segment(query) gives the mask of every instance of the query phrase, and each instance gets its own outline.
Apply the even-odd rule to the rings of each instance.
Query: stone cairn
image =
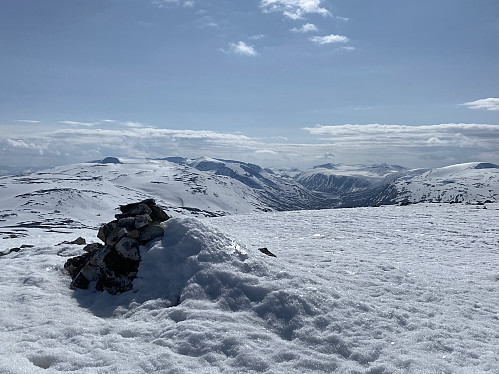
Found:
[[[170,218],[161,208],[157,206],[153,199],[148,199],[141,202],[120,206],[121,214],[115,214],[115,220],[103,225],[99,230],[97,237],[106,244],[94,243],[86,245],[83,249],[88,253],[68,259],[64,266],[72,278],[71,288],[87,289],[91,282],[95,282],[96,290],[105,290],[112,294],[132,290],[133,282],[137,274],[140,261],[140,246],[145,244],[156,238],[164,236],[165,230],[160,224]]]

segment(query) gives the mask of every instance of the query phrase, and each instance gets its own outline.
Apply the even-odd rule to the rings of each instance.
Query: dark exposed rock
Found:
[[[93,254],[96,251],[103,248],[104,247],[102,244],[98,243],[92,243],[87,245],[82,249],[85,251]]]
[[[109,234],[106,238],[105,243],[110,246],[114,246],[121,238],[126,237],[128,233],[128,229],[121,227],[116,227],[113,231],[109,233]]]
[[[91,259],[92,255],[91,253],[86,253],[86,254],[79,256],[74,257],[67,260],[64,266],[65,270],[74,278],[80,272],[90,259]]]
[[[104,242],[106,242],[106,239],[109,235],[117,226],[117,221],[111,221],[111,222],[104,224],[99,230],[97,237],[103,241]]]
[[[86,244],[86,240],[84,238],[80,237],[78,237],[78,238],[72,241],[64,241],[58,244],[59,245],[69,244],[80,245],[84,245]]]
[[[141,244],[144,244],[155,238],[159,237],[164,236],[164,228],[158,225],[151,224],[143,228],[143,229],[140,233],[140,240]]]
[[[104,259],[104,264],[107,266],[104,268],[112,273],[107,273],[109,274],[121,276],[128,274],[133,273],[134,278],[138,270],[139,263],[140,261],[128,259],[121,256],[118,252],[114,250],[109,252]]]
[[[106,244],[94,243],[85,246],[83,255],[68,259],[64,266],[72,278],[71,288],[79,288],[86,289],[93,284],[97,290],[105,290],[112,294],[129,291],[133,286],[133,281],[137,274],[140,262],[140,246],[154,239],[164,235],[164,229],[160,224],[170,218],[151,198],[141,202],[120,206],[121,214],[116,215],[117,220],[104,224],[99,230],[97,237]]]
[[[141,210],[145,209],[144,206],[150,209],[150,206],[155,205],[155,203],[153,199],[147,199],[140,202],[123,205],[119,207],[120,211],[124,214],[133,214],[131,215],[145,214],[140,212]]]
[[[116,244],[115,248],[118,253],[123,257],[132,260],[140,260],[139,246],[139,242],[133,238],[124,237]]]
[[[118,158],[114,157],[107,157],[102,160],[98,161],[98,163],[103,164],[120,164],[122,163]]]
[[[17,252],[22,251],[20,250],[27,248],[31,248],[35,246],[33,245],[29,245],[25,244],[18,247],[11,248],[5,252],[0,252],[0,257],[5,256],[13,252]]]
[[[135,218],[133,217],[126,217],[118,219],[117,223],[118,227],[123,227],[129,229],[134,227],[135,225]]]
[[[5,256],[13,252],[17,252],[21,251],[21,248],[17,247],[9,249],[5,252],[0,252],[0,257]]]
[[[276,255],[271,252],[266,248],[265,247],[263,248],[258,248],[259,251],[269,256],[273,257],[277,257]]]
[[[134,239],[138,239],[140,236],[140,234],[138,230],[130,230],[132,231],[128,231],[127,236],[128,237]]]
[[[152,220],[149,214],[142,214],[144,215],[140,215],[136,216],[134,224],[136,229],[140,229],[146,226],[152,222]]]
[[[163,222],[169,219],[170,217],[159,207],[155,205],[150,207],[152,211],[152,212],[150,215],[151,218],[153,222]]]
[[[71,284],[71,288],[74,288],[87,289],[90,283],[90,281],[80,272],[81,273],[77,273]]]

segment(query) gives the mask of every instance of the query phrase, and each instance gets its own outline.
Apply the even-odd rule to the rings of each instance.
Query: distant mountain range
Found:
[[[409,170],[400,166],[383,164],[370,166],[358,165],[325,164],[306,171],[277,169],[264,169],[257,165],[238,161],[207,158],[189,159],[178,157],[149,160],[118,159],[110,157],[100,161],[63,166],[23,175],[0,177],[0,228],[21,230],[25,227],[35,227],[49,229],[92,227],[110,219],[118,205],[151,197],[172,215],[213,216],[261,211],[270,211],[316,209],[424,202],[459,202],[470,203],[497,202],[499,194],[499,165],[477,162],[454,165],[442,168]]]

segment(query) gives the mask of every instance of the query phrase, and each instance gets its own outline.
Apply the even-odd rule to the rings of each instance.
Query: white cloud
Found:
[[[8,139],[6,139],[7,142],[11,147],[16,148],[22,148],[29,149],[30,147],[27,143],[22,140]]]
[[[148,126],[144,124],[139,122],[128,121],[126,122],[120,123],[124,126],[134,128],[142,128]]]
[[[448,165],[462,162],[481,161],[499,162],[499,155],[496,155],[497,141],[499,137],[499,125],[479,124],[464,124],[445,124],[416,126],[372,124],[360,125],[341,125],[337,126],[325,125],[303,128],[312,135],[316,136],[323,142],[330,142],[336,150],[335,154],[348,159],[355,159],[362,163],[388,162],[386,160],[406,166],[428,167]]]
[[[197,2],[193,0],[186,0],[182,1],[178,0],[154,0],[152,3],[160,8],[171,7],[177,6],[181,6],[185,8],[193,8]]]
[[[355,106],[351,106],[349,107],[353,110],[360,111],[366,111],[371,110],[374,108],[370,106],[357,105],[353,105]]]
[[[236,43],[231,42],[230,44],[229,42],[229,48],[227,52],[230,53],[239,55],[252,56],[256,56],[257,54],[256,50],[255,50],[254,46],[247,44],[242,41],[240,41]]]
[[[499,111],[499,98],[485,98],[487,99],[482,99],[470,102],[467,102],[463,104],[462,105],[466,106],[471,109],[484,109],[490,111]]]
[[[204,23],[199,27],[202,28],[214,28],[219,26],[218,23],[217,23],[213,21],[209,21],[205,23]]]
[[[248,39],[253,40],[259,40],[264,38],[266,36],[263,34],[256,34],[254,35],[249,37]]]
[[[469,134],[473,137],[481,136],[488,137],[499,135],[499,125],[481,124],[469,124],[462,123],[458,124],[449,124],[427,125],[414,126],[404,125],[369,124],[323,125],[318,125],[314,127],[303,128],[311,134],[329,138],[346,136],[350,137],[355,136],[356,138],[369,136],[369,140],[377,138],[383,139],[386,135],[391,137],[395,135],[404,138],[409,142],[422,138],[425,139],[432,135],[439,134],[442,136],[454,135],[458,133]]]
[[[292,19],[302,19],[307,14],[320,14],[325,16],[332,14],[327,9],[321,6],[322,0],[260,0],[260,7],[267,13],[274,12],[280,12],[285,16]]]
[[[154,0],[153,3],[159,7],[162,8],[168,6],[174,5],[178,5],[179,3],[179,1],[177,0]]]
[[[298,33],[305,33],[318,31],[318,29],[316,25],[309,23],[305,23],[307,24],[303,24],[300,28],[296,28],[296,27],[290,30],[290,31]]]
[[[95,125],[97,123],[89,122],[85,122],[73,121],[69,121],[65,120],[67,121],[59,121],[60,123],[75,126],[85,126],[90,127]]]
[[[17,120],[17,122],[30,123],[39,123],[42,121],[34,120]]]
[[[265,149],[260,149],[255,151],[256,154],[265,154],[276,155],[279,153],[273,150]]]
[[[325,44],[342,43],[346,43],[350,40],[345,36],[333,34],[329,34],[331,35],[321,36],[315,36],[308,38],[313,42],[321,45]]]

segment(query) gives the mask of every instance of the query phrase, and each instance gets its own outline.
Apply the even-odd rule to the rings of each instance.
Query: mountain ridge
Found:
[[[475,162],[434,169],[409,169],[384,164],[371,166],[359,165],[354,166],[336,165],[334,169],[321,167],[289,175],[285,170],[268,170],[254,164],[231,160],[206,158],[190,159],[177,157],[162,159],[106,159],[114,162],[97,162],[67,165],[23,175],[0,177],[0,232],[10,234],[14,228],[37,227],[49,230],[59,230],[69,227],[94,228],[114,214],[114,208],[129,201],[141,200],[152,197],[171,215],[207,217],[246,213],[294,210],[310,210],[425,202],[449,202],[478,203],[499,201],[499,165],[483,162]],[[78,207],[82,214],[68,215],[70,208]]]

